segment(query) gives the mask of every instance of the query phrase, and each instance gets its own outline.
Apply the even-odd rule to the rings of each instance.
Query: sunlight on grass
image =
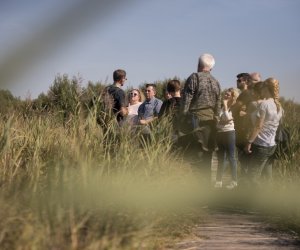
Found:
[[[258,192],[250,189],[231,192],[217,192],[206,186],[201,175],[192,169],[188,162],[184,161],[178,152],[173,151],[169,127],[167,121],[162,122],[155,127],[151,142],[141,141],[138,132],[134,134],[125,129],[119,129],[113,121],[105,129],[98,125],[99,112],[92,108],[86,113],[79,110],[67,120],[61,119],[61,113],[57,112],[42,114],[16,112],[8,119],[4,115],[0,123],[1,134],[0,143],[0,249],[161,249],[188,233],[194,224],[199,223],[205,214],[200,208],[208,206],[236,206],[242,209],[258,209],[269,215],[280,215],[281,220],[276,221],[284,227],[292,227],[295,231],[299,230],[300,206],[298,197],[299,159],[298,147],[299,135],[298,116],[294,116],[296,106],[288,102],[285,108],[287,116],[286,121],[291,130],[293,154],[291,158],[276,162],[274,169],[274,185]]]

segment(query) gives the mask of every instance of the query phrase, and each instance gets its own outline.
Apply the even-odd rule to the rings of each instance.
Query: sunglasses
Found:
[[[138,93],[130,93],[131,96],[138,96]]]

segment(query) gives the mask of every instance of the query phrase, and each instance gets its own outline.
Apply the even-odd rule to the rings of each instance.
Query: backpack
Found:
[[[102,128],[106,130],[110,125],[112,120],[116,119],[115,118],[114,113],[113,115],[114,101],[115,103],[113,95],[111,93],[113,86],[106,86],[100,93],[99,97],[98,101],[99,100],[97,112],[97,122]]]
[[[106,112],[108,113],[112,111],[114,107],[114,96],[113,98],[114,87],[112,86],[108,86],[106,87],[105,87],[101,94],[101,101],[102,111]]]
[[[291,138],[290,131],[286,126],[285,128],[281,122],[280,123],[276,132],[275,141],[277,145],[275,151],[273,155],[273,159],[277,160],[284,159],[286,159],[284,160],[290,159],[291,155],[290,153],[291,151]]]

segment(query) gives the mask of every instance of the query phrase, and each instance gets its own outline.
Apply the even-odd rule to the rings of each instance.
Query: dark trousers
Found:
[[[198,171],[202,174],[200,175],[205,177],[204,181],[211,181],[211,171],[212,153],[215,149],[216,143],[216,124],[212,116],[212,120],[203,120],[202,114],[203,110],[199,110],[198,112],[190,114],[187,116],[183,117],[183,125],[179,126],[180,135],[177,141],[177,148],[181,148],[183,151],[183,155],[187,161],[189,161],[195,171]]]
[[[212,154],[215,149],[216,145],[216,124],[214,120],[200,121],[195,115],[193,118],[193,123],[194,129],[191,135],[191,144],[193,147],[192,151],[194,152],[192,157],[195,163],[196,168],[198,169],[206,182],[210,182],[211,178],[211,172]]]
[[[236,145],[238,160],[240,164],[241,173],[241,177],[244,178],[248,176],[249,160],[249,156],[244,150],[244,149],[246,145],[244,144],[240,144]]]
[[[270,164],[270,160],[275,151],[276,146],[267,147],[261,146],[254,144],[252,144],[251,148],[252,152],[249,156],[249,166],[248,175],[252,185],[259,185],[260,181],[259,180],[261,176],[264,170],[269,180],[272,178],[272,165]]]

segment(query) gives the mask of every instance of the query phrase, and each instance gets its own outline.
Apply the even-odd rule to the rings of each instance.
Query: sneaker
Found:
[[[216,188],[222,188],[222,181],[216,181],[215,185],[213,186]]]
[[[226,186],[226,188],[231,190],[232,189],[236,188],[237,186],[237,182],[235,181],[231,181],[231,183],[230,184]]]

